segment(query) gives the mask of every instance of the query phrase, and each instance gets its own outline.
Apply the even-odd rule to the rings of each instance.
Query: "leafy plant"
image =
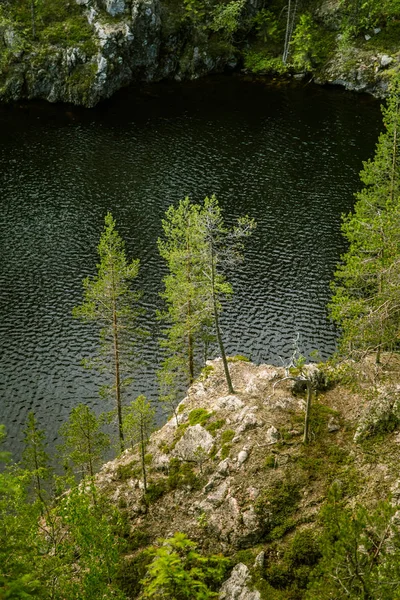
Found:
[[[176,533],[172,538],[159,540],[159,546],[150,549],[149,553],[153,558],[145,578],[141,583],[145,587],[140,599],[162,598],[166,600],[206,600],[219,597],[216,591],[223,578],[229,562],[229,560],[220,555],[205,557],[196,552],[196,545],[184,533]]]

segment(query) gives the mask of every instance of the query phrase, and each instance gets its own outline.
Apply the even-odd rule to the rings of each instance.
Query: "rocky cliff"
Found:
[[[228,66],[232,68],[236,66],[236,59],[230,44],[225,44],[216,36],[208,34],[188,19],[183,5],[159,0],[76,0],[79,10],[75,19],[82,29],[74,44],[58,35],[58,39],[26,42],[11,19],[0,18],[0,101],[14,101],[23,98],[42,98],[52,102],[63,101],[92,107],[102,99],[109,97],[118,89],[133,82],[161,80],[167,78],[178,80],[198,77],[207,73],[220,71]]]
[[[199,0],[70,0],[52,0],[55,10],[39,13],[32,25],[28,2],[0,4],[0,101],[40,98],[53,102],[63,101],[92,107],[122,87],[135,82],[196,78],[206,74],[244,66],[247,72],[264,73],[282,72],[282,45],[285,34],[285,5],[274,14],[267,10],[259,0],[237,0],[220,6],[239,7],[239,12],[218,12],[218,3],[210,5]],[[316,82],[342,85],[351,90],[365,91],[381,97],[386,95],[391,73],[399,67],[399,46],[392,30],[389,36],[378,27],[367,30],[350,41],[343,31],[343,3],[338,0],[323,0],[310,3],[312,30],[305,30],[300,18],[300,31],[294,30],[292,48],[293,59],[283,70],[286,77],[312,76]]]
[[[318,391],[313,401],[310,444],[304,444],[302,439],[305,403],[302,382],[288,378],[285,369],[235,360],[230,363],[235,395],[227,395],[221,360],[209,362],[202,378],[190,388],[187,397],[180,403],[176,415],[152,435],[146,458],[149,474],[149,487],[145,501],[138,448],[129,449],[119,458],[105,465],[97,477],[97,484],[104,494],[125,513],[132,552],[127,558],[126,571],[137,574],[143,547],[155,542],[158,537],[169,537],[178,531],[186,533],[206,553],[219,551],[230,557],[236,566],[221,591],[220,599],[256,600],[270,598],[277,580],[276,571],[295,540],[301,539],[304,557],[303,579],[307,585],[306,571],[311,568],[312,540],[320,526],[319,513],[326,500],[328,490],[333,483],[340,487],[346,503],[352,507],[357,501],[369,506],[391,495],[395,504],[400,502],[398,471],[400,455],[400,387],[398,383],[398,364],[387,365],[377,384],[375,366],[367,359],[357,372],[357,386],[346,368],[319,371],[313,364],[304,370]],[[133,577],[132,598],[139,592],[137,581]],[[286,585],[278,578],[279,590]]]

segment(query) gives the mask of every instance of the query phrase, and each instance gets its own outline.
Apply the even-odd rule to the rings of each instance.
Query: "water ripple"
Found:
[[[327,319],[326,308],[333,268],[344,248],[340,233],[340,213],[350,210],[362,160],[372,154],[379,124],[377,104],[364,98],[314,88],[278,89],[231,78],[178,86],[154,86],[152,97],[128,90],[95,111],[89,112],[37,104],[20,110],[0,109],[0,191],[1,197],[0,236],[0,421],[6,424],[9,435],[8,446],[19,455],[22,425],[31,409],[54,441],[59,426],[75,404],[84,400],[97,410],[112,408],[98,397],[99,376],[80,367],[81,358],[96,351],[97,329],[72,320],[71,309],[81,301],[82,278],[95,272],[96,249],[106,211],[113,211],[130,256],[141,258],[138,287],[144,290],[143,305],[148,313],[143,323],[151,333],[144,355],[147,364],[138,372],[134,391],[156,397],[154,373],[159,356],[156,341],[161,329],[155,318],[164,270],[156,252],[156,241],[161,232],[161,220],[168,206],[189,194],[196,201],[216,192],[229,223],[246,212],[257,220],[258,227],[246,251],[246,262],[232,274],[235,294],[223,313],[222,324],[229,354],[244,353],[257,362],[278,362],[290,355],[292,338],[299,332],[304,355],[317,348],[324,357],[333,352],[337,333]]]

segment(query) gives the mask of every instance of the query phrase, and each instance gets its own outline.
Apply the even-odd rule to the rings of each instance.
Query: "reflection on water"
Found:
[[[82,300],[82,278],[95,272],[97,246],[106,211],[112,211],[131,258],[141,258],[141,268],[138,285],[144,291],[143,304],[147,310],[145,324],[151,335],[145,354],[146,362],[136,377],[135,391],[156,397],[154,374],[159,356],[156,342],[160,328],[155,316],[164,268],[157,254],[156,241],[161,232],[160,221],[169,205],[188,195],[196,202],[215,192],[229,222],[247,212],[259,224],[248,246],[245,263],[232,274],[235,294],[222,319],[229,354],[244,353],[257,362],[278,362],[289,355],[293,336],[299,331],[304,355],[317,348],[325,358],[335,349],[335,332],[325,315],[333,268],[344,248],[340,232],[340,213],[350,210],[362,160],[371,156],[380,124],[379,106],[372,99],[309,86],[277,89],[264,83],[249,83],[232,76],[181,85],[158,85],[136,92],[127,90],[94,111],[39,104],[0,109],[0,188],[2,208],[0,216],[0,421],[6,424],[9,434],[8,446],[18,454],[22,425],[29,410],[33,410],[53,441],[58,428],[72,407],[83,400],[99,411],[106,408],[97,395],[98,375],[81,369],[80,360],[96,349],[97,329],[71,319],[71,308]]]

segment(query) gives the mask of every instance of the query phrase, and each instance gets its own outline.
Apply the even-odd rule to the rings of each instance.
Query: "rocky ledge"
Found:
[[[271,553],[272,542],[275,554],[294,532],[318,528],[318,515],[333,481],[342,488],[349,503],[361,502],[367,505],[390,495],[399,499],[398,462],[400,458],[400,433],[390,428],[382,443],[386,450],[375,444],[373,453],[362,444],[388,423],[400,422],[400,388],[397,384],[398,376],[392,376],[371,395],[371,378],[374,367],[366,363],[358,374],[357,390],[348,385],[348,377],[343,367],[336,371],[311,365],[305,367],[303,373],[312,380],[316,396],[313,400],[310,444],[304,445],[302,439],[305,405],[302,382],[288,377],[285,369],[267,365],[257,365],[231,358],[230,366],[235,394],[227,395],[221,360],[216,359],[208,364],[199,380],[191,387],[177,409],[177,414],[152,435],[147,449],[148,491],[144,494],[138,447],[129,448],[117,459],[104,465],[97,477],[97,487],[126,514],[131,538],[135,540],[137,551],[161,537],[168,538],[178,531],[186,533],[206,553],[219,551],[232,558],[236,566],[220,591],[220,599],[259,600],[256,572]],[[246,548],[247,564],[240,560]]]

